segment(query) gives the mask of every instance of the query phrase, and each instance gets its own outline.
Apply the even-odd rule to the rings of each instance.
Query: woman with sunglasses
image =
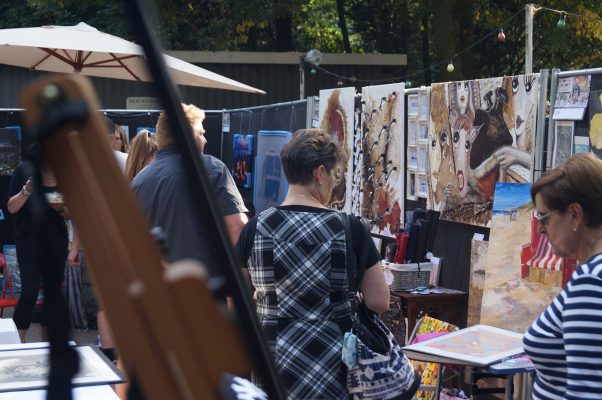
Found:
[[[577,259],[581,263],[561,292],[535,321],[526,333],[523,340],[525,351],[536,366],[537,372],[533,392],[533,399],[602,399],[602,299],[602,161],[590,153],[581,153],[571,157],[563,164],[545,174],[534,183],[531,190],[531,196],[538,214],[538,231],[547,237],[555,254],[561,257]]]

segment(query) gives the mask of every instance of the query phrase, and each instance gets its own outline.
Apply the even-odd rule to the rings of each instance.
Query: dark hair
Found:
[[[546,173],[535,182],[531,189],[531,196],[534,203],[536,195],[540,194],[543,201],[547,207],[564,212],[571,203],[579,203],[583,209],[585,224],[589,227],[599,227],[602,223],[602,180],[602,161],[591,153],[579,153],[569,158],[562,164]]]
[[[115,130],[115,123],[108,117],[104,115],[101,115],[101,119],[102,119],[105,126],[106,134],[108,134],[113,135]]]
[[[341,159],[340,147],[331,136],[321,129],[300,129],[294,133],[292,139],[286,144],[283,147],[280,154],[282,164],[286,178],[290,184],[306,184],[311,182],[314,169],[322,164],[329,173]]]

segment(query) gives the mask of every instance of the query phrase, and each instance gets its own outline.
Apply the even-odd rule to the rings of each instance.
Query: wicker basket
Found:
[[[411,290],[418,286],[428,286],[429,282],[432,265],[430,262],[405,264],[399,264],[383,261],[382,264],[385,271],[385,275],[391,291],[406,291]]]

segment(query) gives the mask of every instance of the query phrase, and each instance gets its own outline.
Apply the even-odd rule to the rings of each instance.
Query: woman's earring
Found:
[[[575,227],[573,227],[573,232],[577,233],[578,231],[579,230]]]

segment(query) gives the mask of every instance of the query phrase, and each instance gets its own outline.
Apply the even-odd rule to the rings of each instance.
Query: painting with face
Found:
[[[331,135],[341,147],[342,155],[342,160],[341,164],[335,167],[335,186],[329,204],[329,208],[341,211],[351,212],[351,196],[353,160],[352,156],[353,150],[354,112],[355,88],[340,88],[342,89],[326,90],[320,90],[319,114],[320,128],[331,134]]]
[[[405,149],[404,130],[404,84],[399,84],[362,87],[362,99],[363,105],[362,118],[363,134],[362,147],[363,159],[361,167],[362,173],[361,215],[370,220],[374,233],[393,237],[401,226],[404,200],[405,176],[404,167],[405,155],[403,149]]]
[[[531,177],[537,104],[539,90],[537,74],[448,83],[432,85],[431,98],[431,116],[429,134],[430,185],[432,189],[428,205],[441,212],[441,219],[487,227],[491,219],[491,210],[495,185],[497,181],[514,182],[529,182]]]

